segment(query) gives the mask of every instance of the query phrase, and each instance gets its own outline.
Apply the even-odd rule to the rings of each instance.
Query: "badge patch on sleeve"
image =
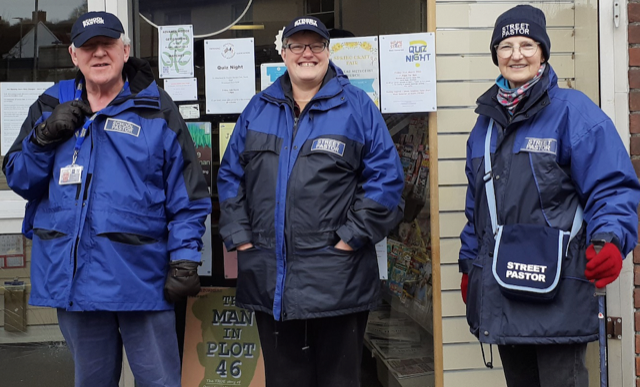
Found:
[[[311,151],[321,151],[333,153],[343,157],[346,143],[333,139],[329,139],[319,138],[314,140],[311,147]]]
[[[522,151],[536,153],[546,153],[556,155],[557,153],[557,139],[541,139],[539,138],[525,137],[526,142],[525,146],[520,149]]]
[[[104,130],[109,131],[117,132],[127,134],[138,137],[140,132],[140,126],[127,121],[112,118],[108,118],[105,125]]]

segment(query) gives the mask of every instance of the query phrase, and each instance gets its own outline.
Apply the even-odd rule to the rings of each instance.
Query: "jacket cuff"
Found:
[[[201,262],[201,252],[192,249],[184,248],[170,252],[170,261],[187,260],[197,262]]]
[[[36,138],[35,128],[23,141],[23,148],[28,148],[30,151],[43,153],[55,150],[59,142],[53,142],[45,145],[41,145]]]
[[[252,233],[246,230],[242,230],[232,234],[224,239],[224,243],[227,250],[229,252],[236,250],[237,247],[247,243],[250,243],[252,239]]]
[[[347,243],[352,249],[357,250],[363,247],[366,241],[364,238],[360,238],[356,237],[352,231],[346,225],[342,225],[336,232],[336,233],[340,238],[343,242]]]
[[[601,240],[615,245],[620,253],[621,253],[623,260],[626,256],[623,252],[621,245],[620,240],[614,233],[610,232],[603,232],[601,233],[597,233],[592,236],[590,241],[588,242],[591,243],[595,240]]]
[[[459,261],[458,259],[459,271],[461,273],[469,273],[472,265],[472,260],[468,259],[460,259]]]

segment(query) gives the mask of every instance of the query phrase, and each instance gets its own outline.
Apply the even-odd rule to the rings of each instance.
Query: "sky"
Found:
[[[67,19],[73,9],[86,2],[86,0],[38,0],[38,6],[39,10],[47,12],[47,20],[50,21]],[[32,13],[35,9],[35,0],[0,0],[0,15],[3,20],[7,21],[11,24],[15,24],[19,21],[10,19],[17,17],[31,18]]]

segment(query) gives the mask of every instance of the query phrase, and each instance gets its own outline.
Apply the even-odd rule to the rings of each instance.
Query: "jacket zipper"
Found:
[[[295,108],[286,100],[280,100],[274,97],[269,96],[265,94],[268,100],[279,103],[285,104],[289,106],[292,112],[294,123],[292,135],[290,139],[289,146],[289,153],[292,151],[293,143],[297,135],[298,125],[301,118],[308,112],[315,102],[325,99],[330,99],[335,97],[340,94],[341,90],[339,92],[333,95],[310,100],[298,117],[295,116]],[[286,260],[283,261],[284,269],[284,273],[285,273],[282,277],[279,285],[282,290],[282,295],[284,292],[284,284],[286,276]],[[283,297],[281,297],[280,302],[280,315],[285,316],[286,314],[283,303]],[[286,246],[286,238],[283,238],[285,243],[285,248]],[[285,215],[286,213],[286,204],[285,206]],[[284,252],[286,253],[286,247]]]
[[[88,191],[91,181],[92,175],[87,172],[87,177],[84,183],[84,191],[83,196],[81,201],[80,214],[80,220],[79,222],[81,225],[82,221],[83,207],[88,195]],[[80,239],[80,232],[78,232],[75,243],[74,247],[73,256],[73,272],[72,279],[74,278],[77,271],[78,255],[78,250]],[[82,183],[77,186],[76,198],[76,202],[80,199],[79,195],[82,190]],[[91,145],[90,154],[93,152],[94,144],[93,133],[87,133],[90,137],[91,141]],[[77,230],[80,231],[80,226]]]

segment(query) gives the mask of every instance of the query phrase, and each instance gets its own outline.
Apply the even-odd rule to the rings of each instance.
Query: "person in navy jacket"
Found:
[[[463,274],[461,288],[471,332],[483,343],[497,344],[508,386],[588,386],[588,377],[585,362],[586,344],[598,338],[598,308],[594,290],[615,281],[621,271],[622,259],[636,246],[638,221],[637,209],[640,198],[640,186],[626,150],[612,122],[599,107],[580,91],[559,88],[557,76],[549,62],[551,43],[546,31],[546,20],[543,11],[528,5],[519,5],[500,15],[496,22],[490,46],[493,61],[501,72],[494,85],[478,99],[476,111],[479,116],[468,140],[466,171],[468,182],[465,213],[468,221],[462,232],[459,268]],[[555,295],[542,303],[508,297],[499,288],[493,258],[498,255],[489,208],[489,199],[495,202],[498,225],[539,225],[568,232],[576,219],[575,234],[568,245]],[[523,278],[544,279],[543,266],[511,266],[512,271]],[[491,172],[485,173],[485,138],[490,126],[493,130],[490,138]],[[496,195],[487,195],[488,181],[492,181]],[[523,247],[518,254],[525,258],[530,251]],[[593,243],[603,248],[597,253]]]
[[[267,384],[272,387],[307,386],[359,386],[360,362],[368,311],[376,307],[379,294],[379,276],[374,245],[385,237],[402,219],[404,203],[402,199],[403,173],[399,157],[379,110],[365,92],[351,85],[340,69],[329,60],[329,33],[320,20],[308,16],[294,19],[284,30],[282,56],[288,71],[268,88],[254,97],[240,116],[223,157],[218,175],[221,214],[220,231],[227,249],[238,251],[238,275],[236,305],[254,311],[264,354]]]
[[[189,132],[174,103],[156,84],[149,63],[129,56],[130,46],[121,23],[115,15],[104,12],[90,12],[79,17],[72,27],[70,56],[79,70],[76,79],[63,81],[46,90],[31,107],[17,139],[4,159],[3,169],[10,187],[28,201],[23,228],[24,234],[33,238],[30,304],[57,308],[59,325],[75,362],[75,383],[77,387],[117,385],[122,367],[122,348],[124,344],[136,382],[145,386],[179,387],[181,374],[173,303],[198,293],[200,287],[197,272],[205,220],[211,209],[211,201]]]

